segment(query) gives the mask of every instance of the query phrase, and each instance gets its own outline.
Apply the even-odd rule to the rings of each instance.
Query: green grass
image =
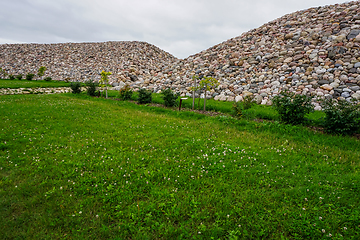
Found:
[[[70,87],[70,83],[64,82],[65,81],[61,81],[51,80],[53,81],[35,80],[29,81],[24,79],[22,80],[13,80],[4,79],[0,80],[0,88],[9,88],[13,89],[22,88],[43,88],[62,87]]]
[[[0,96],[0,230],[2,239],[327,239],[330,233],[334,239],[358,239],[360,232],[360,207],[358,203],[360,192],[359,160],[360,156],[360,141],[353,138],[324,135],[302,128],[271,122],[237,121],[227,116],[209,117],[192,112],[138,105],[130,102],[116,101],[71,94],[50,95]]]

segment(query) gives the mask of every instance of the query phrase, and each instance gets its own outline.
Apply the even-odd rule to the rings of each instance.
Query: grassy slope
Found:
[[[140,106],[130,103],[62,94],[54,95],[0,96],[0,214],[2,218],[0,229],[5,239],[21,238],[60,239],[85,238],[93,239],[106,238],[169,239],[224,238],[235,236],[242,238],[286,238],[297,239],[310,238],[319,239],[324,238],[330,233],[337,238],[355,239],[360,234],[359,179],[360,142],[354,139],[317,134],[300,127],[285,126],[277,123],[236,122],[226,117],[212,118],[186,111],[180,112],[160,108]]]
[[[22,88],[43,88],[62,87],[70,87],[70,83],[69,83],[62,81],[54,81],[34,80],[30,81],[26,80],[6,80],[2,79],[1,81],[0,79],[0,88],[9,88],[13,89]]]

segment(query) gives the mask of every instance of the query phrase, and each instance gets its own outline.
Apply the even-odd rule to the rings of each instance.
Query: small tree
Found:
[[[103,87],[105,87],[106,91],[106,98],[108,98],[107,87],[107,83],[108,85],[109,80],[108,76],[112,74],[113,73],[109,72],[102,71],[101,74],[100,86]]]
[[[42,80],[43,75],[44,76],[46,69],[46,67],[45,66],[41,66],[38,71],[38,75]]]
[[[152,101],[152,95],[151,91],[147,90],[144,88],[143,88],[138,91],[138,103],[140,104],[144,104],[151,103]]]
[[[86,82],[87,94],[90,96],[96,96],[96,91],[97,83],[93,82],[95,81],[89,80]]]
[[[23,76],[22,74],[18,74],[20,75],[16,75],[15,78],[19,80],[21,80]]]
[[[332,99],[330,100],[326,100],[322,102],[323,110],[326,115],[324,119],[324,127],[327,132],[335,134],[346,135],[351,135],[359,129],[360,123],[360,105],[346,100],[336,100]]]
[[[126,85],[122,87],[119,91],[119,98],[122,100],[130,100],[132,96],[133,92],[129,85],[127,83]]]
[[[31,81],[35,75],[36,74],[28,73],[26,76],[26,80]]]
[[[168,88],[164,90],[162,90],[161,95],[162,93],[162,98],[164,101],[164,105],[167,107],[173,107],[177,105],[177,103],[176,101],[180,95],[180,93],[175,93],[170,89],[172,88]]]
[[[192,78],[193,80],[193,87],[191,87],[191,88],[193,92],[192,96],[193,98],[192,108],[194,111],[195,99],[195,93],[198,89],[199,91],[199,86],[197,86],[197,81],[199,78],[199,77],[194,75]]]
[[[280,116],[280,120],[285,123],[294,125],[303,123],[305,120],[305,115],[313,111],[314,111],[313,105],[311,103],[311,98],[305,95],[301,95],[297,94],[287,91],[283,91],[277,96],[273,97],[273,106],[278,112]]]
[[[206,92],[209,91],[214,87],[218,86],[219,84],[218,80],[214,78],[210,77],[204,77],[200,82],[200,89],[203,89],[204,87],[204,112],[206,109]]]

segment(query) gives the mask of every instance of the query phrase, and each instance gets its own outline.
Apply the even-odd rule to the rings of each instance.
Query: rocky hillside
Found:
[[[122,42],[82,43],[39,44],[4,44],[0,45],[0,67],[7,70],[8,74],[18,75],[19,74],[36,73],[40,66],[47,67],[46,75],[58,80],[84,81],[88,79],[98,80],[100,77],[99,73],[104,70],[114,73],[110,76],[111,81],[116,82],[124,81],[135,82],[142,78],[146,79],[167,67],[168,65],[177,60],[175,57],[153,45],[143,42],[130,42],[124,41]]]
[[[152,45],[141,42],[72,43],[62,44],[24,44],[0,45],[0,67],[7,69],[10,74],[34,72],[42,65],[48,68],[47,74],[55,79],[67,79],[75,80],[98,79],[101,70],[112,71],[111,80],[114,86],[129,84],[135,89],[144,87],[157,92],[165,87],[171,87],[183,95],[191,95],[192,76],[196,74],[209,75],[218,79],[222,84],[207,95],[219,100],[239,100],[248,95],[254,95],[259,103],[271,104],[271,97],[286,89],[301,94],[307,94],[314,97],[314,102],[317,97],[333,98],[360,99],[360,0],[341,4],[318,7],[295,12],[274,20],[264,25],[191,56],[184,60],[180,60]]]
[[[354,98],[360,101],[360,55],[359,51],[360,41],[360,1],[313,8],[295,12],[274,20],[257,28],[189,57],[183,61],[178,61],[170,68],[163,72],[165,77],[164,83],[174,84],[179,87],[185,92],[191,83],[190,76],[197,72],[207,75],[211,75],[220,80],[221,84],[212,94],[215,99],[226,100],[233,100],[237,96],[256,95],[259,102],[266,104],[269,98],[283,89],[288,89],[295,92],[315,96]],[[166,80],[170,76],[171,81]]]

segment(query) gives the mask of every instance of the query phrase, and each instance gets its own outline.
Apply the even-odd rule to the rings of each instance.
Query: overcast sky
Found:
[[[341,0],[222,0],[0,0],[0,43],[46,43],[79,42],[130,41],[144,41],[155,45],[179,58],[185,58],[242,33],[289,13],[313,7],[346,2]]]

